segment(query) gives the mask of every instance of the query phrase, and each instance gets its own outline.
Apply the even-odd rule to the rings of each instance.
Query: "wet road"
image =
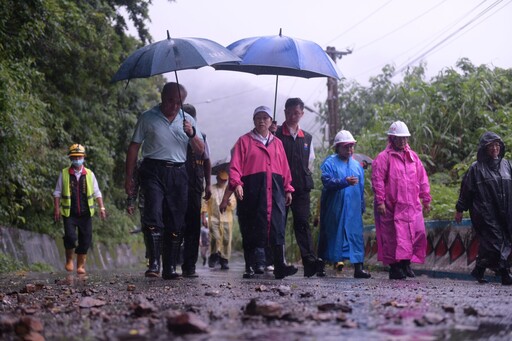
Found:
[[[68,339],[131,340],[166,340],[170,339],[195,340],[363,340],[512,340],[512,287],[506,287],[497,282],[482,284],[467,280],[431,278],[424,275],[402,281],[389,281],[386,272],[373,271],[371,279],[353,279],[351,267],[339,273],[329,268],[327,278],[303,278],[301,268],[297,275],[276,281],[270,273],[251,279],[242,279],[243,267],[241,260],[231,262],[229,271],[198,266],[199,277],[170,281],[143,278],[143,270],[131,271],[90,272],[85,278],[63,273],[38,274],[32,273],[0,276],[0,339],[17,339],[17,334],[13,330],[22,316],[29,316],[32,321],[42,321],[43,328],[36,333],[48,340]],[[176,324],[169,322],[183,312],[182,318],[191,320]],[[190,333],[190,329],[201,330],[203,333]]]

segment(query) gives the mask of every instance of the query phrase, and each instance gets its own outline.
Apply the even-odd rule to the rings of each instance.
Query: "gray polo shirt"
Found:
[[[186,120],[190,122],[195,127],[197,136],[202,136],[193,117],[181,110],[171,123],[160,110],[159,104],[154,107],[140,115],[132,137],[132,142],[142,144],[142,157],[179,163],[186,161],[187,147],[189,139],[183,129],[183,113]]]

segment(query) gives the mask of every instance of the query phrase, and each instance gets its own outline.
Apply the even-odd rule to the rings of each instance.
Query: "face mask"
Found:
[[[82,166],[84,162],[84,159],[79,159],[77,160],[72,160],[72,165],[78,167]]]

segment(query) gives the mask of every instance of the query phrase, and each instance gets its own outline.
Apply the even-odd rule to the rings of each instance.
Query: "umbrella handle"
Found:
[[[185,120],[183,106],[182,98],[180,89],[179,85],[178,74],[177,76],[177,72],[175,69],[174,74],[175,72],[176,83],[178,84],[177,88],[178,90],[178,94],[180,103],[180,107],[182,114],[182,119]]]
[[[276,75],[276,79],[275,92],[274,104],[273,117],[273,121],[275,121],[276,113],[276,107],[277,97],[278,81],[278,77],[280,76]]]

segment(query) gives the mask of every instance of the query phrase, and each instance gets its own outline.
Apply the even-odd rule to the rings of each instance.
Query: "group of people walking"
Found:
[[[264,272],[269,248],[273,256],[274,278],[279,279],[296,274],[298,269],[285,261],[285,228],[289,211],[293,216],[293,229],[300,252],[305,277],[326,276],[325,263],[336,264],[348,259],[354,265],[354,278],[371,278],[370,274],[364,270],[363,214],[366,210],[364,169],[353,157],[357,141],[349,131],[341,130],[334,138],[333,153],[323,161],[320,168],[323,187],[320,202],[320,227],[317,253],[314,248],[310,225],[310,192],[314,188],[311,163],[315,158],[312,135],[301,129],[299,123],[304,114],[304,104],[300,98],[289,98],[284,106],[285,122],[280,126],[273,125],[271,109],[261,105],[252,112],[254,128],[235,142],[228,172],[218,172],[215,186],[210,185],[211,166],[206,136],[200,132],[196,123],[194,107],[182,107],[188,93],[183,86],[172,82],[163,87],[160,103],[139,117],[127,152],[125,190],[131,198],[139,184],[144,200],[141,215],[149,261],[146,276],[166,279],[179,278],[177,267],[182,241],[183,245],[182,276],[196,277],[195,265],[198,258],[201,224],[209,225],[212,247],[211,261],[219,262],[222,269],[229,269],[228,262],[231,252],[232,215],[236,211],[241,232],[245,264],[244,278],[251,278]],[[430,211],[431,196],[428,177],[420,158],[409,146],[410,133],[405,122],[397,121],[389,126],[387,146],[372,162],[371,188],[374,194],[374,207],[378,260],[389,267],[389,279],[399,280],[415,276],[410,263],[423,263],[426,256],[426,234],[423,214]],[[482,136],[476,162],[470,167],[462,182],[455,220],[460,222],[463,211],[469,210],[480,244],[477,262],[472,274],[479,282],[485,282],[485,269],[493,269],[501,273],[503,285],[512,284],[507,261],[511,251],[512,207],[509,203],[512,192],[512,167],[504,157],[505,147],[501,137],[488,131]],[[80,145],[72,145],[69,154],[72,166],[61,171],[54,194],[54,220],[64,217],[66,258],[66,270],[73,271],[73,253],[78,254],[78,273],[84,273],[85,257],[91,241],[91,219],[95,198],[100,208],[101,217],[106,218],[105,208],[93,172],[82,166],[86,150]],[[142,149],[142,160],[137,168],[139,149]]]

